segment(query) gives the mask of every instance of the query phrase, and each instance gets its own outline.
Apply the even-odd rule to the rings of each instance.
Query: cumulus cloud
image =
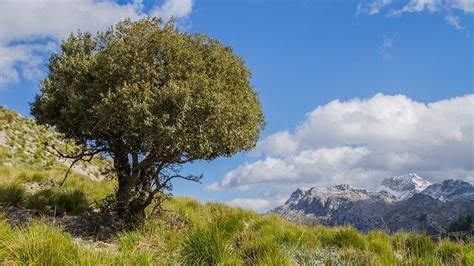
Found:
[[[149,15],[162,17],[163,19],[167,20],[172,17],[179,18],[185,17],[189,14],[191,13],[193,5],[193,0],[167,0],[161,5],[155,6],[151,11]]]
[[[255,210],[253,211],[261,212],[269,208],[271,204],[270,200],[259,198],[237,198],[226,202],[228,205],[241,208]]]
[[[60,0],[5,0],[0,2],[0,42],[2,55],[8,55],[0,57],[0,65],[2,74],[0,78],[2,85],[18,82],[23,77],[28,78],[30,73],[34,76],[40,75],[41,71],[37,62],[43,52],[48,52],[51,45],[43,45],[45,50],[41,51],[41,45],[31,44],[41,39],[47,39],[57,43],[59,39],[63,38],[72,32],[79,30],[95,32],[99,30],[103,30],[121,20],[128,18],[135,20],[147,15],[159,16],[166,20],[172,17],[181,18],[188,16],[192,12],[193,0],[166,0],[151,8],[150,14],[144,13],[142,0],[135,0],[129,3],[121,4],[108,0],[97,1],[93,0],[70,0],[66,1]],[[18,44],[26,41],[29,45]]]
[[[278,154],[289,155],[293,153],[297,150],[298,144],[287,130],[285,130],[276,133],[268,137],[259,143],[259,144],[253,152],[253,154],[259,155],[263,154],[278,155]]]
[[[270,192],[266,192],[260,197],[249,197],[237,198],[224,202],[228,205],[252,210],[261,213],[281,205],[288,199],[288,195],[284,194],[275,194]]]
[[[44,62],[43,57],[53,51],[56,47],[56,43],[52,42],[48,42],[47,44],[21,44],[12,46],[0,45],[0,86],[11,83],[18,82],[21,78],[34,79],[39,79],[42,74],[40,68]]]
[[[297,126],[292,134],[286,131],[278,132],[259,142],[257,149],[263,153],[262,158],[242,165],[224,175],[222,180],[211,185],[214,190],[237,189],[243,190],[261,186],[291,190],[298,186],[324,186],[345,183],[367,187],[375,186],[384,178],[392,175],[416,172],[434,181],[447,178],[459,178],[474,181],[474,95],[468,95],[427,104],[415,101],[403,95],[390,96],[378,94],[368,99],[354,99],[347,101],[335,100],[308,113],[304,122]],[[286,140],[292,148],[284,150]],[[271,143],[275,143],[275,149],[271,149]],[[275,139],[282,141],[276,144]]]
[[[445,21],[450,25],[458,29],[462,28],[459,17],[453,15],[452,13],[457,10],[469,14],[474,12],[474,1],[470,0],[407,0],[403,1],[383,0],[376,0],[370,3],[358,5],[357,14],[363,14],[374,15],[379,14],[386,10],[386,14],[390,16],[399,16],[405,13],[415,13],[427,11],[432,13],[437,12],[443,12],[446,14]],[[402,3],[401,7],[398,6]]]

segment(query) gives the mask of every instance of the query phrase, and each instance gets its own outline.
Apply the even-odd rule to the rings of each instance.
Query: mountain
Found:
[[[433,184],[423,191],[421,193],[443,202],[474,202],[474,186],[466,181],[449,179],[437,184]]]
[[[406,199],[411,197],[415,194],[420,192],[424,190],[431,185],[431,182],[424,179],[413,173],[409,173],[411,174],[406,175],[390,177],[383,180],[380,185],[376,190],[380,191],[384,190],[396,196],[400,199]]]
[[[39,125],[31,119],[22,116],[1,106],[0,107],[0,165],[6,167],[25,167],[29,169],[43,169],[62,168],[69,167],[71,159],[62,159],[58,157],[52,147],[54,146],[62,150],[66,148],[71,149],[77,148],[72,141],[67,141],[53,128],[45,126]],[[79,162],[71,169],[81,175],[86,176],[93,180],[102,180],[104,177],[102,173],[110,166],[110,161],[103,157],[95,157],[91,163]]]
[[[341,185],[325,188],[297,189],[283,205],[269,212],[276,213],[292,221],[309,225],[321,224],[326,225],[350,225],[364,232],[372,230],[382,230],[393,232],[401,230],[414,231],[426,231],[430,233],[442,233],[446,232],[450,224],[460,217],[474,212],[474,187],[469,183],[459,180],[446,180],[440,183],[433,184],[415,174],[409,174],[404,176],[385,178],[376,190],[372,191],[347,185]],[[458,203],[463,200],[463,204]]]

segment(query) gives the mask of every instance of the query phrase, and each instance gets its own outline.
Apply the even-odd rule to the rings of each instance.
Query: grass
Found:
[[[66,213],[71,214],[80,214],[84,212],[88,207],[88,203],[85,195],[82,191],[78,190],[68,190],[64,191],[57,189],[50,188],[41,190],[27,198],[25,206],[30,209],[34,209],[38,210],[42,212],[46,212],[49,210],[54,210],[55,213],[60,214]]]
[[[438,243],[433,242],[427,235],[401,232],[394,235],[388,235],[382,232],[372,232],[368,234],[361,234],[349,227],[307,227],[293,224],[279,217],[273,216],[260,216],[253,212],[214,203],[201,204],[189,198],[175,198],[165,203],[166,211],[146,221],[144,226],[132,231],[122,233],[110,240],[110,244],[103,246],[75,241],[70,235],[54,225],[41,220],[33,221],[30,225],[23,228],[11,227],[0,218],[0,264],[40,264],[38,260],[47,265],[69,265],[73,264],[98,265],[151,265],[155,264],[178,265],[316,265],[322,264],[336,265],[474,265],[474,245],[470,243],[458,243],[445,240]]]
[[[25,200],[26,196],[25,189],[21,186],[16,184],[12,184],[4,187],[0,187],[0,205],[17,206],[21,205]]]

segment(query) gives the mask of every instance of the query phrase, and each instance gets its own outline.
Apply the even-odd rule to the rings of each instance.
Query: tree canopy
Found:
[[[144,208],[163,191],[171,188],[169,182],[174,176],[194,180],[198,179],[179,175],[176,166],[196,160],[211,160],[221,156],[230,156],[241,151],[247,151],[255,146],[264,124],[264,119],[258,96],[250,83],[251,74],[240,57],[235,55],[230,47],[202,34],[191,34],[179,31],[172,22],[164,24],[158,18],[146,18],[135,22],[125,20],[103,32],[94,35],[88,32],[73,33],[61,43],[61,53],[51,55],[48,76],[41,84],[39,93],[32,104],[32,113],[40,123],[51,125],[89,150],[72,156],[76,158],[102,153],[110,156],[114,161],[114,170],[118,178],[117,204],[120,212],[142,213]]]

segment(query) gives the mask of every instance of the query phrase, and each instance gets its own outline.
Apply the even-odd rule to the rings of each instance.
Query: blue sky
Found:
[[[252,84],[259,93],[268,125],[255,152],[209,162],[199,162],[185,167],[184,172],[204,174],[203,184],[175,182],[175,194],[195,197],[203,201],[216,200],[263,211],[282,202],[297,186],[332,185],[343,182],[363,186],[374,186],[384,177],[414,171],[433,181],[451,177],[474,181],[473,129],[474,109],[472,95],[474,88],[473,50],[474,2],[467,0],[346,1],[248,0],[213,0],[121,1],[114,3],[109,1],[75,0],[67,1],[43,0],[51,15],[40,14],[30,0],[5,1],[0,4],[0,42],[0,104],[29,116],[29,105],[38,89],[38,83],[45,75],[44,64],[51,51],[57,50],[57,41],[69,32],[78,29],[98,30],[127,16],[136,18],[148,14],[166,17],[175,16],[182,29],[191,32],[203,32],[233,47],[235,52],[244,59],[253,74]],[[83,15],[73,10],[85,10]]]

